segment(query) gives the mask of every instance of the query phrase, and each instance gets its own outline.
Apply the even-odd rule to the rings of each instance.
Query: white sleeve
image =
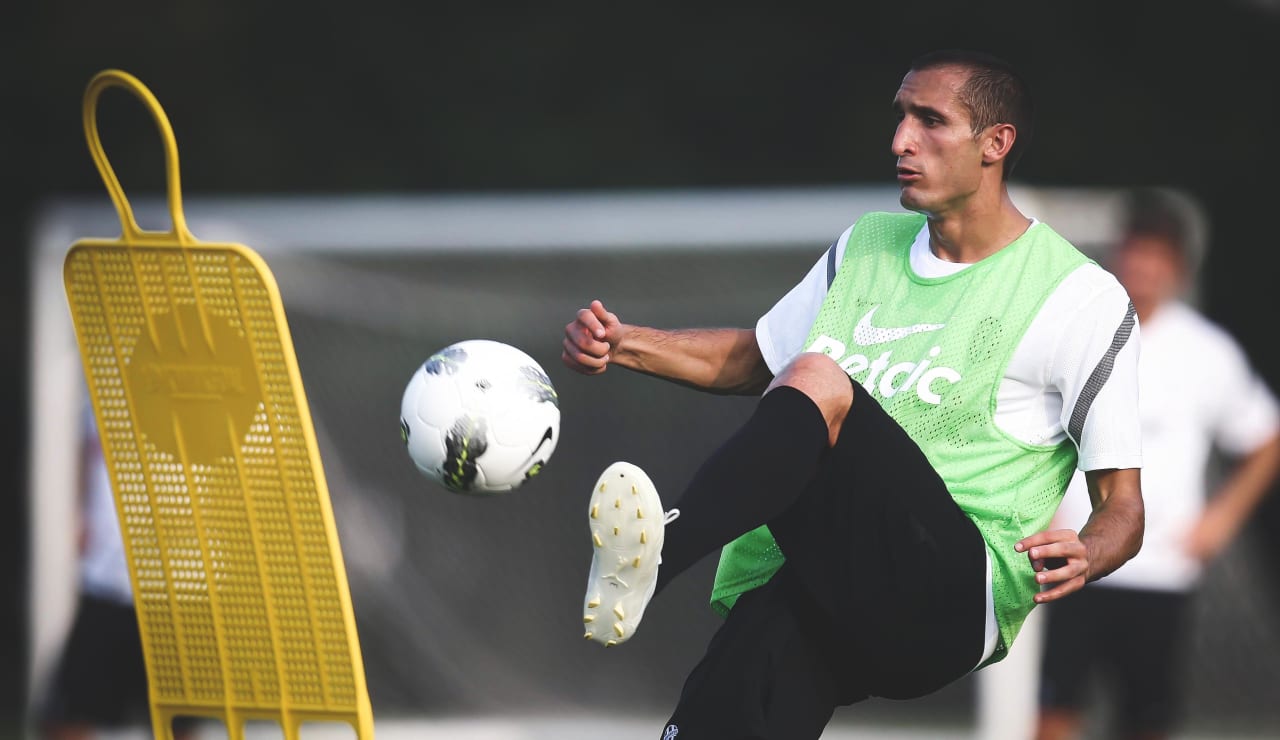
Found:
[[[1222,347],[1214,353],[1221,366],[1214,383],[1221,390],[1210,432],[1216,445],[1230,455],[1245,455],[1257,449],[1272,438],[1280,428],[1280,412],[1277,408],[1277,400],[1263,379],[1252,370],[1242,348],[1224,332],[1222,336]]]
[[[756,327],[756,340],[767,366],[776,375],[797,355],[802,351],[809,332],[818,315],[832,278],[842,259],[848,239],[853,227],[851,226],[822,255],[803,278],[764,315],[758,321]]]
[[[1070,315],[1065,315],[1049,372],[1049,381],[1062,395],[1061,425],[1079,449],[1079,469],[1086,470],[1141,468],[1141,436],[1138,403],[1138,365],[1140,333],[1134,310],[1124,289],[1112,275],[1090,265],[1098,274],[1094,280],[1096,288],[1088,299],[1080,302]]]

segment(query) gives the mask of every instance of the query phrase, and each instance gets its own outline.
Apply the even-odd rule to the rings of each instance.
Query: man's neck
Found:
[[[974,263],[997,252],[1012,243],[1030,227],[1031,221],[1016,208],[1005,189],[1001,187],[1000,196],[987,202],[975,198],[965,204],[963,208],[953,212],[929,216],[930,247],[935,256],[945,261],[957,263]]]

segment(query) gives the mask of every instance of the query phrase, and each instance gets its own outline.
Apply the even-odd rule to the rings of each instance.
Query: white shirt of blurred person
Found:
[[[1122,737],[1165,737],[1177,721],[1181,698],[1178,684],[1188,598],[1201,577],[1204,566],[1230,543],[1270,488],[1280,468],[1280,413],[1274,394],[1254,371],[1237,341],[1180,299],[1190,273],[1187,253],[1175,234],[1135,231],[1124,238],[1114,254],[1113,271],[1129,293],[1138,314],[1143,343],[1138,368],[1139,407],[1143,445],[1142,487],[1147,506],[1144,542],[1138,554],[1114,572],[1087,586],[1071,603],[1050,608],[1041,685],[1041,713],[1037,736],[1043,740],[1071,737],[1082,723],[1083,697],[1080,685],[1095,662],[1118,674],[1117,715]],[[1082,477],[1076,474],[1055,516],[1054,527],[1080,529],[1092,508]],[[1207,467],[1214,447],[1234,460],[1231,468],[1211,496],[1208,490]],[[1120,646],[1098,644],[1114,640]]]

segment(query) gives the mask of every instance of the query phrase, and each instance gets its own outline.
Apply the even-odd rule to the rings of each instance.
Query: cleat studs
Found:
[[[593,536],[593,541],[596,547],[603,547],[603,543],[598,533],[593,533],[592,538]]]
[[[596,608],[600,605],[601,601],[599,596],[595,596],[587,604],[588,608]]]
[[[632,563],[633,568],[639,568],[641,563],[641,559],[640,557],[636,557]]]
[[[647,544],[647,530],[641,530],[640,537],[640,544]]]
[[[625,613],[620,604],[614,606],[613,612],[619,620],[625,619]]]
[[[620,527],[616,526],[613,529],[613,535],[616,536],[620,534]]]
[[[618,641],[612,640],[610,640],[605,643],[605,647],[612,647],[616,645]]]
[[[584,634],[584,639],[587,640],[591,640],[593,637],[593,633],[589,631]]]
[[[637,486],[633,485],[631,487],[631,491],[632,495],[638,495],[638,490]]]
[[[637,508],[636,513],[637,520],[638,519],[642,519],[644,518],[643,513],[641,509]]]
[[[589,624],[595,620],[595,615],[589,614],[588,615],[584,615],[583,619],[583,623]]]
[[[618,637],[621,638],[625,636],[625,631],[621,623],[614,623],[613,630]]]
[[[606,488],[606,484],[602,482],[599,487],[599,491],[602,493],[605,492]]]
[[[620,498],[615,500],[615,508],[620,510],[621,506],[621,500]]]
[[[598,504],[593,504],[590,515],[592,519],[598,519]]]

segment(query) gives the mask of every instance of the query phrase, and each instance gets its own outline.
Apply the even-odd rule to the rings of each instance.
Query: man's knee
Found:
[[[812,400],[822,412],[831,432],[831,444],[838,436],[840,427],[854,400],[854,387],[849,377],[830,356],[819,353],[807,352],[799,355],[773,380],[768,390],[785,385],[799,390]]]
[[[820,353],[807,352],[798,355],[774,380],[770,388],[782,385],[793,387],[803,392],[822,408],[843,406],[846,410],[853,400],[853,384],[848,376],[831,357]]]

